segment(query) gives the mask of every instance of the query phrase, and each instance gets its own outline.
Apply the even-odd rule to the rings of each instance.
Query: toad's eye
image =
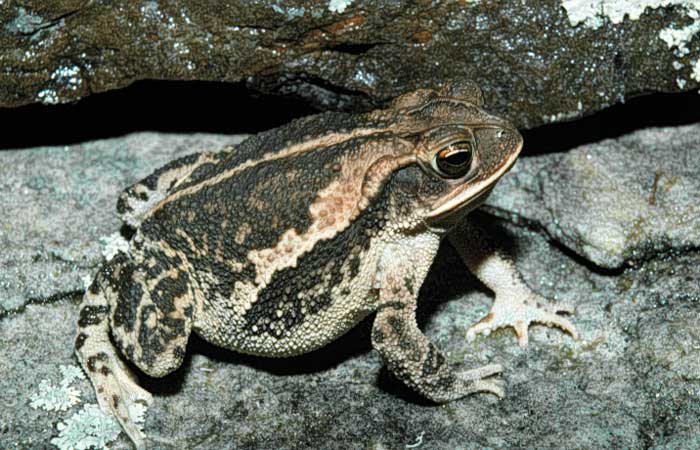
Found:
[[[473,144],[469,141],[459,141],[450,144],[436,153],[434,161],[435,166],[441,174],[449,178],[458,178],[464,176],[470,169],[472,165],[473,155]]]

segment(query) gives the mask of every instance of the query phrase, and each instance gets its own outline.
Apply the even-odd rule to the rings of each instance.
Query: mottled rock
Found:
[[[700,152],[700,124],[679,127],[641,130],[620,138],[582,146],[569,152],[520,159],[512,171],[496,188],[488,202],[491,212],[518,222],[524,222],[544,230],[549,236],[601,267],[616,268],[627,262],[653,257],[656,253],[700,247]]]
[[[263,2],[231,1],[216,7],[194,0],[143,0],[131,2],[32,0],[21,2],[0,2],[0,106],[15,106],[36,102],[51,104],[69,102],[94,93],[122,87],[141,79],[243,81],[262,91],[301,96],[322,109],[368,109],[415,87],[432,87],[449,78],[471,78],[486,90],[486,100],[494,111],[524,127],[579,117],[644,91],[678,91],[698,88],[700,69],[699,10],[697,3],[688,0],[619,2],[612,0],[589,2],[558,0],[501,3],[495,7],[488,2],[357,2],[352,0]]]

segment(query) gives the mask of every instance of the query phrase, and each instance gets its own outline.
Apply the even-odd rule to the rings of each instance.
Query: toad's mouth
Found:
[[[426,218],[427,222],[437,222],[457,212],[464,213],[469,212],[477,207],[484,201],[500,178],[513,166],[520,152],[523,143],[513,152],[512,152],[498,165],[498,169],[487,175],[477,175],[474,180],[465,183],[460,187],[456,188],[452,192],[435,203],[432,207]]]

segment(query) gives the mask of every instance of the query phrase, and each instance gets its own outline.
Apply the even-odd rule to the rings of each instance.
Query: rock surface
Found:
[[[0,106],[15,106],[37,102],[49,104],[69,102],[91,94],[125,86],[142,79],[178,80],[243,81],[259,90],[301,96],[322,109],[368,109],[415,87],[434,86],[447,79],[468,78],[476,81],[486,90],[486,100],[493,110],[526,129],[543,123],[577,118],[641,92],[694,90],[700,82],[700,8],[695,0],[617,2],[613,0],[582,1],[562,0],[515,2],[413,2],[333,0],[257,2],[231,1],[213,8],[207,3],[195,0],[143,0],[127,2],[68,0],[0,1]]]
[[[508,177],[498,184],[495,193],[489,200],[489,211],[518,222],[524,222],[542,229],[551,237],[602,268],[617,268],[627,262],[649,258],[663,251],[700,248],[700,178],[697,171],[700,166],[700,124],[679,127],[641,130],[623,137],[583,146],[566,153],[520,159]]]
[[[488,311],[491,295],[463,269],[453,250],[446,245],[422,290],[419,322],[435,344],[445,351],[452,364],[467,368],[492,362],[504,364],[508,395],[503,401],[482,394],[442,406],[429,405],[389,376],[369,344],[369,321],[331,345],[304,357],[276,360],[237,355],[193,339],[184,367],[163,380],[141,380],[156,396],[144,427],[155,449],[200,448],[300,449],[311,448],[430,449],[453,448],[613,448],[700,449],[700,252],[695,248],[682,248],[679,228],[697,189],[692,183],[700,166],[700,144],[690,137],[700,135],[700,126],[646,131],[563,154],[523,158],[492,196],[490,207],[509,221],[479,214],[500,245],[513,255],[528,284],[541,294],[576,307],[573,319],[582,337],[577,342],[555,329],[532,326],[529,349],[520,350],[510,329],[466,342],[466,329]],[[196,149],[217,148],[236,139],[230,136],[139,134],[64,148],[47,148],[0,153],[0,167],[15,166],[0,190],[10,213],[1,217],[2,249],[0,299],[0,404],[0,449],[55,449],[50,442],[61,434],[64,442],[89,442],[80,433],[97,420],[89,407],[96,402],[88,381],[67,376],[76,365],[71,348],[82,279],[93,272],[105,249],[104,239],[119,228],[113,206],[119,190],[167,160]],[[636,244],[600,255],[587,250],[585,243],[600,235],[599,229],[621,230],[622,236],[639,235],[643,250],[659,244],[667,251],[645,253],[641,259],[630,253]],[[633,264],[606,271],[561,246],[561,242],[597,262],[628,258]],[[655,232],[643,234],[627,215],[637,209]],[[596,218],[578,226],[584,214],[576,216],[566,205],[593,209]],[[654,152],[638,158],[630,157],[635,142],[646,142]],[[123,434],[109,447],[130,448]],[[58,407],[51,411],[29,406],[38,402]],[[652,190],[648,177],[663,171]],[[546,228],[557,219],[561,235]],[[598,176],[610,183],[596,190]],[[540,179],[547,188],[534,191]],[[688,227],[685,232],[689,237],[698,230]],[[648,205],[652,191],[657,200]]]

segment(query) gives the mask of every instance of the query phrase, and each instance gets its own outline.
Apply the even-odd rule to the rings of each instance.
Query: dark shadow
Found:
[[[281,95],[301,101],[319,110],[326,110],[350,112],[368,111],[380,107],[383,102],[375,100],[365,93],[335,85],[319,77],[301,73],[273,73],[268,75],[258,75],[247,80],[247,86],[254,90],[270,95]],[[351,45],[341,44],[328,50],[356,55],[360,55],[371,50],[376,44],[365,44]]]
[[[591,115],[574,121],[543,126],[522,132],[525,142],[522,155],[535,155],[565,151],[584,144],[596,142],[606,139],[618,137],[636,130],[653,127],[677,126],[700,122],[700,96],[696,90],[682,93],[670,94],[659,93],[640,95]]]
[[[122,225],[119,230],[120,235],[127,241],[131,241],[131,240],[136,232],[136,229],[126,224],[122,224]]]
[[[247,355],[229,351],[224,351],[200,339],[192,340],[192,351],[202,354],[214,360],[227,363],[244,365],[278,375],[301,374],[310,374],[328,370],[355,356],[367,353],[371,350],[370,334],[373,315],[364,320],[341,337],[321,348],[306,354],[284,358],[272,358]]]
[[[422,396],[407,386],[397,378],[383,365],[376,376],[376,385],[383,391],[408,403],[425,406],[437,406],[438,404]]]
[[[514,259],[518,258],[518,244],[517,240],[523,238],[514,236],[506,226],[507,222],[486,212],[482,209],[478,209],[469,215],[469,220],[481,228],[492,242],[494,247],[498,249]]]
[[[514,259],[518,260],[518,251],[516,239],[507,229],[504,225],[509,222],[505,219],[492,215],[482,210],[478,210],[470,214],[470,219],[476,222],[486,230],[489,230],[489,234],[492,238],[496,246]],[[592,272],[602,276],[619,276],[626,270],[625,266],[614,268],[601,267],[578,253],[550,235],[545,228],[538,223],[523,220],[518,223],[518,226],[527,228],[541,235],[545,236],[548,242],[552,247],[572,260]],[[658,257],[656,253],[649,258]]]
[[[196,81],[172,81],[150,80],[138,81],[125,88],[92,95],[73,104],[55,105],[34,104],[16,108],[0,108],[0,121],[3,125],[3,134],[0,140],[0,150],[50,145],[57,146],[113,137],[140,131],[179,133],[207,132],[224,134],[255,133],[288,123],[292,119],[318,112],[301,98],[318,95],[327,100],[324,104],[346,109],[350,104],[371,108],[371,98],[359,100],[360,94],[322,85],[318,80],[286,79],[257,80],[258,88],[265,91],[290,94],[286,96],[265,95],[248,88],[245,82],[231,83]],[[531,155],[562,151],[584,144],[618,136],[642,128],[653,126],[671,126],[700,122],[700,96],[694,91],[678,94],[651,94],[638,96],[585,118],[570,122],[548,125],[524,131],[525,143],[524,154]],[[341,47],[342,51],[361,52],[366,48]],[[299,95],[302,90],[313,88],[314,92]]]
[[[146,80],[136,82],[125,88],[92,95],[72,104],[52,105],[33,104],[15,108],[0,108],[0,121],[3,125],[3,132],[0,141],[0,150],[26,148],[44,145],[68,145],[92,140],[108,138],[140,131],[151,131],[177,133],[213,133],[230,134],[255,133],[285,124],[295,118],[318,112],[299,99],[259,94],[246,88],[244,83],[229,83],[194,81],[164,81]]]

